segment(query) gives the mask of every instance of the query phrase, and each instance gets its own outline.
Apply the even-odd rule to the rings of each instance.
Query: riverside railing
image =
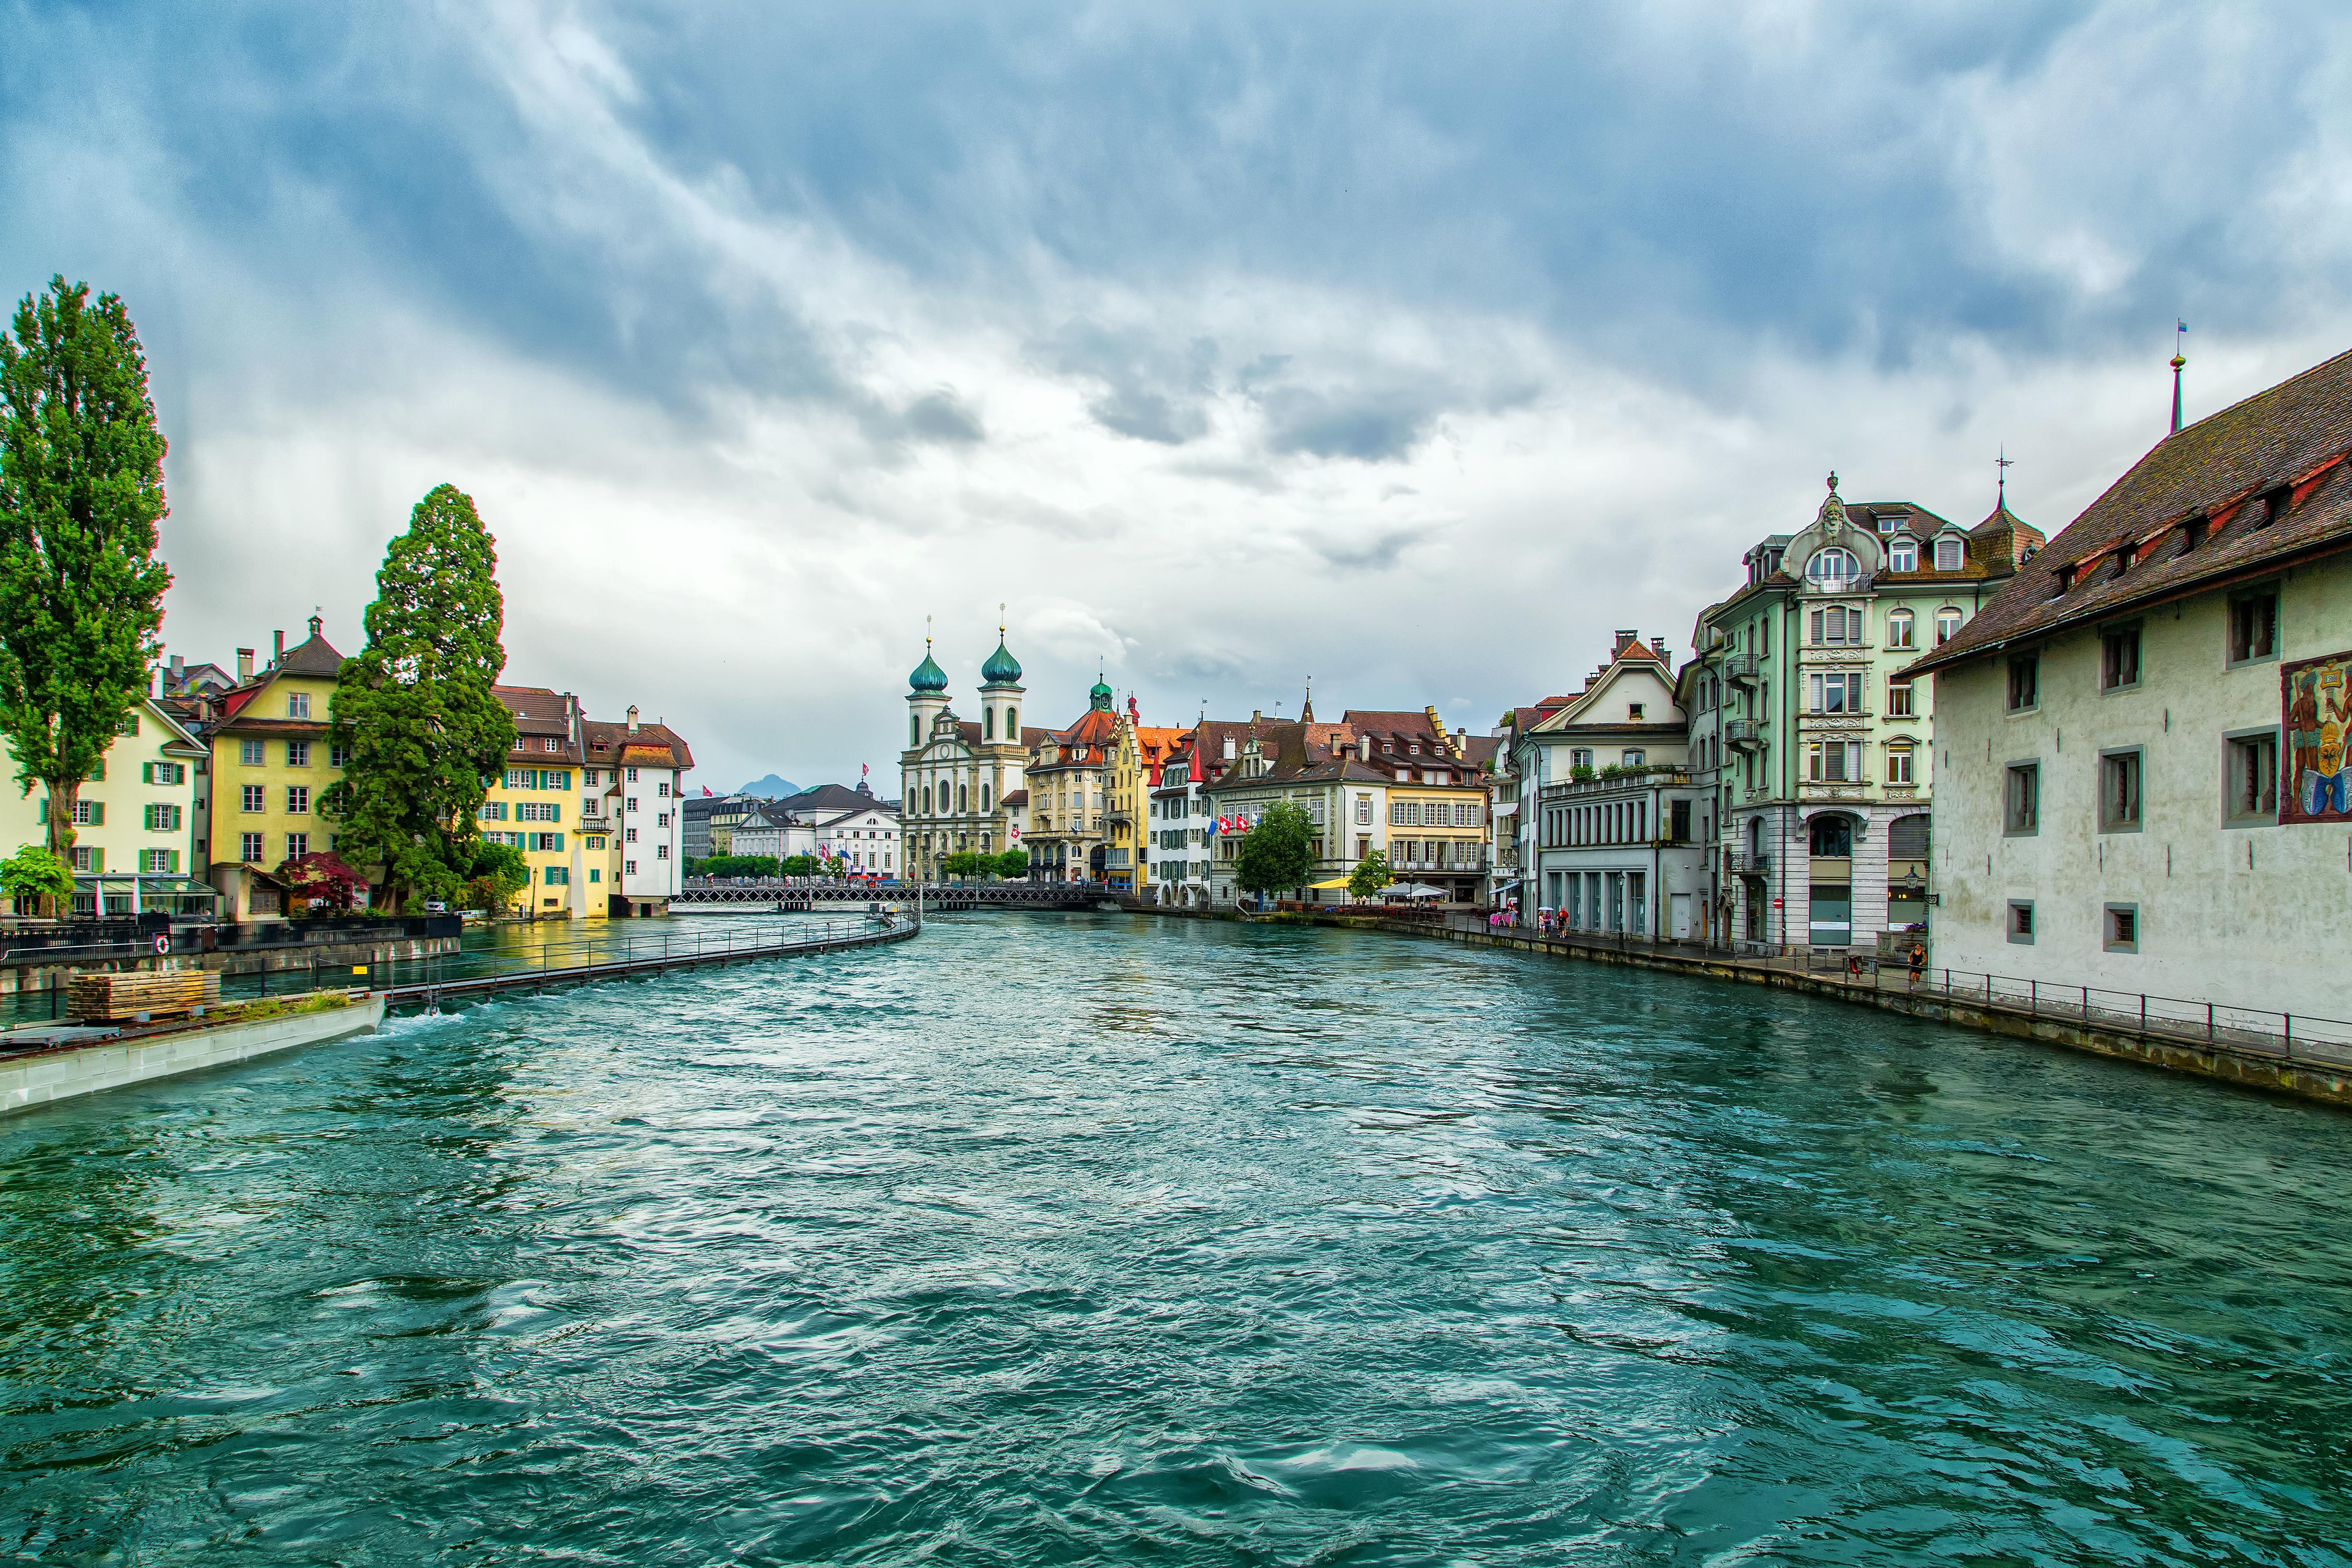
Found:
[[[1972,1005],[2031,1022],[2045,1021],[2161,1043],[2226,1050],[2297,1064],[2352,1068],[2352,1020],[1969,971],[1927,967],[1916,973],[1861,949],[1786,949],[1759,952],[1760,944],[1661,941],[1630,932],[1543,932],[1521,926],[1489,927],[1483,918],[1454,915],[1445,922],[1463,929],[1489,930],[1551,948],[1610,952],[1805,975],[1832,986]],[[1395,922],[1406,929],[1427,929],[1426,920]]]

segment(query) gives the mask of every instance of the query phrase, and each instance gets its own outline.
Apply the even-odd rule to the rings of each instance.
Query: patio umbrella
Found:
[[[1350,879],[1344,877],[1307,884],[1310,889],[1341,889],[1349,887]]]
[[[1383,896],[1391,898],[1400,897],[1411,899],[1442,898],[1445,896],[1445,889],[1420,883],[1404,883],[1391,886],[1382,890]]]

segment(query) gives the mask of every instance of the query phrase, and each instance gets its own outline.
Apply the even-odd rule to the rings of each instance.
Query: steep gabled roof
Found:
[[[1952,639],[1909,668],[1916,674],[1981,657],[2015,642],[2214,586],[2293,561],[2352,547],[2352,478],[2344,460],[2352,451],[2352,352],[2347,352],[2164,438],[2028,562]]]

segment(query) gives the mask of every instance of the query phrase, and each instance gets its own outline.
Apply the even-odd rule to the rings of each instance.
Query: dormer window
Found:
[[[1935,545],[1935,564],[1937,571],[1957,571],[1961,569],[1963,559],[1963,543],[1958,537],[1946,536],[1937,540]]]
[[[1805,570],[1808,582],[1816,587],[1836,591],[1849,587],[1859,578],[1859,562],[1853,552],[1841,547],[1832,547],[1816,552],[1807,563]]]
[[[1890,534],[1899,528],[1904,521],[1904,513],[1889,511],[1877,514],[1874,520],[1880,534]]]
[[[1888,550],[1888,567],[1891,572],[1908,573],[1917,570],[1917,547],[1915,541],[1906,538],[1891,542]]]
[[[2268,491],[2263,498],[2263,511],[2261,526],[2267,527],[2284,518],[2290,508],[2291,491],[2287,487],[2282,486]]]

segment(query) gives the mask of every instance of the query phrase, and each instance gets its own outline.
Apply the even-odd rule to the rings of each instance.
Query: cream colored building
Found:
[[[74,842],[68,855],[76,876],[76,913],[123,914],[164,909],[184,912],[209,912],[213,899],[200,874],[201,809],[207,754],[203,743],[152,695],[141,699],[93,774],[76,793]],[[0,856],[47,840],[49,800],[37,784],[29,793],[0,788]],[[0,742],[0,766],[13,782],[16,763],[5,742]]]
[[[2352,1023],[2352,989],[2338,956],[2352,910],[2352,353],[2168,437],[2042,550],[1968,626],[1907,672],[1934,679],[1939,780],[1934,801],[1935,967],[2110,992],[2128,1012],[2139,994],[2264,1011],[2313,1016]]]

